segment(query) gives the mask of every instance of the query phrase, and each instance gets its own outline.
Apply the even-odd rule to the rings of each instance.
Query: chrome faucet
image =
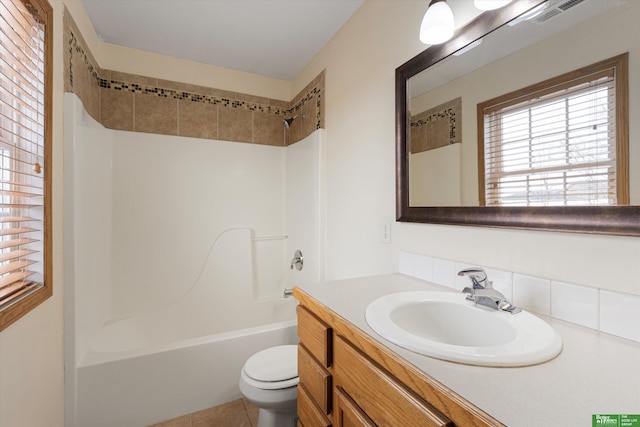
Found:
[[[493,288],[493,283],[487,279],[487,275],[483,268],[469,268],[458,272],[458,276],[469,276],[473,285],[472,287],[465,287],[462,291],[466,296],[467,300],[473,301],[477,304],[492,308],[492,309],[505,311],[514,314],[520,312],[521,309],[511,304],[501,292]]]

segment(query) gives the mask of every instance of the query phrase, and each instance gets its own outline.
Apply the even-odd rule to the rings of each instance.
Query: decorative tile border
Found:
[[[452,144],[461,143],[461,99],[460,97],[430,109],[412,116],[410,124],[411,128],[411,152],[416,153],[430,150]],[[444,128],[437,128],[438,124],[446,127],[446,135],[442,135]],[[441,123],[446,119],[446,124]]]
[[[265,104],[250,102],[229,98],[202,94],[195,92],[183,91],[116,80],[102,78],[99,74],[97,66],[93,65],[78,39],[73,30],[69,29],[69,48],[70,58],[74,55],[83,62],[92,76],[96,81],[99,87],[114,90],[142,94],[153,95],[164,98],[170,98],[180,100],[189,100],[193,102],[215,105],[253,111],[257,111],[275,115],[290,116],[303,107],[307,103],[316,98],[317,113],[316,122],[316,129],[321,128],[321,100],[322,88],[316,85],[312,88],[294,105],[289,108],[284,108]],[[69,85],[73,88],[73,78],[72,61],[70,60],[68,65],[69,69]]]
[[[153,95],[164,98],[169,98],[181,100],[189,100],[193,102],[208,104],[254,111],[257,111],[279,115],[287,115],[292,110],[264,104],[253,103],[229,98],[219,97],[191,92],[137,84],[121,81],[98,78],[98,83],[100,87],[119,91],[151,95]]]
[[[299,100],[296,104],[286,111],[288,115],[292,116],[301,110],[305,104],[311,101],[316,97],[316,105],[317,109],[316,118],[316,129],[321,129],[321,96],[322,90],[318,86],[314,86],[311,90],[307,92],[305,96]]]
[[[86,66],[91,75],[98,81],[100,80],[99,73],[89,59],[87,55],[82,48],[81,44],[78,41],[72,29],[69,33],[70,34],[69,41],[69,47],[70,59],[68,64],[69,70],[69,85],[73,88],[74,79],[73,78],[73,70],[71,58],[73,57],[74,53],[80,57],[82,61]]]

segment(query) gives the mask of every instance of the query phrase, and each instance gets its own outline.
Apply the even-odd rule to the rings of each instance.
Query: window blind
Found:
[[[0,231],[0,310],[4,310],[44,285],[44,258],[45,129],[45,24],[41,22],[36,9],[29,3],[18,0],[0,0]]]
[[[616,183],[616,91],[615,68],[610,68],[592,74],[506,100],[497,105],[484,106],[485,205],[490,206],[532,206],[613,205],[617,204]]]

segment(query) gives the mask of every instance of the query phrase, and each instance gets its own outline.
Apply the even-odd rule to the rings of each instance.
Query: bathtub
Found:
[[[271,240],[256,239],[251,228],[236,228],[224,231],[214,243],[197,281],[185,296],[165,307],[132,317],[109,321],[94,333],[77,367],[76,382],[77,397],[75,425],[79,427],[141,427],[231,401],[241,397],[238,382],[242,365],[253,353],[272,346],[297,343],[296,320],[296,299],[283,297],[257,298],[252,288],[254,272],[250,262],[229,264],[226,259],[249,260],[256,247]]]
[[[239,373],[244,362],[255,352],[276,345],[297,343],[296,320],[289,320],[276,323],[179,341],[110,352],[106,342],[99,352],[93,348],[88,351],[77,371],[77,404],[76,425],[84,427],[141,427],[234,400],[241,397],[238,386]]]

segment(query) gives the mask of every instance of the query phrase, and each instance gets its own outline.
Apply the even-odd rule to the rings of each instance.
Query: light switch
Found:
[[[391,242],[391,220],[387,218],[383,219],[382,224],[380,230],[380,241],[383,243],[390,244]]]

